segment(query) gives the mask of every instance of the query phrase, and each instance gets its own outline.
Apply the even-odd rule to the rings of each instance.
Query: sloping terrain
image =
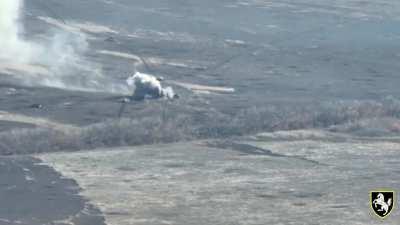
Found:
[[[38,155],[40,159],[68,177],[75,179],[84,190],[82,194],[101,209],[105,216],[107,223],[112,225],[139,224],[291,224],[297,225],[320,224],[340,225],[345,224],[378,224],[381,220],[374,215],[370,206],[369,191],[379,188],[400,186],[399,168],[399,140],[362,140],[349,136],[338,136],[334,134],[316,131],[299,131],[297,132],[280,132],[261,135],[246,140],[226,141],[222,142],[208,141],[102,150],[78,153],[61,153]],[[385,222],[385,224],[397,225],[400,218],[400,212],[396,209]]]
[[[314,224],[329,225],[382,223],[371,213],[368,191],[379,188],[390,188],[399,191],[400,78],[398,62],[400,55],[400,34],[398,29],[400,2],[393,0],[297,0],[186,0],[159,1],[155,0],[28,0],[3,0],[0,4],[0,192],[0,224],[202,224]],[[154,75],[164,87],[171,86],[180,97],[173,100],[149,99],[142,101],[128,101],[135,88],[127,85],[126,78],[137,71]],[[400,218],[396,207],[384,224],[397,225]]]

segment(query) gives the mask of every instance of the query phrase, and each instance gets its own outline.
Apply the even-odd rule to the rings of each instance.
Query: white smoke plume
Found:
[[[23,38],[23,27],[21,19],[21,13],[23,9],[23,0],[0,0],[0,72],[17,76],[26,85],[42,85],[60,88],[88,91],[97,91],[123,93],[129,92],[125,84],[115,84],[102,75],[102,71],[101,66],[86,59],[84,55],[88,50],[89,46],[85,35],[80,32],[71,32],[60,30],[52,30],[45,34],[43,39],[39,41],[28,40]]]
[[[160,81],[161,79],[149,74],[142,73],[138,72],[137,72],[132,76],[127,79],[127,81],[128,85],[133,87],[134,91],[132,97],[136,100],[142,100],[146,98],[163,98],[172,99],[178,96],[174,93],[174,90],[170,87],[163,88]]]
[[[19,22],[20,9],[22,8],[22,1],[18,0],[2,0],[0,3],[0,39],[1,47],[0,56],[1,60],[12,60],[20,62],[24,62],[28,61],[31,57],[31,53],[34,46],[20,39],[20,33],[22,33],[22,28]]]

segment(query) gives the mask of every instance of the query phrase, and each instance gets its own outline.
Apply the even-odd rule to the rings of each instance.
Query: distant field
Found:
[[[85,0],[0,0],[0,156],[0,224],[76,224],[132,224],[228,224],[357,225],[378,224],[369,207],[368,193],[372,188],[399,188],[400,80],[399,72],[400,46],[400,1],[390,0],[201,0]],[[138,101],[130,97],[136,89],[125,80],[136,72],[146,73],[160,90],[173,90],[177,95],[172,99],[161,98]],[[400,213],[396,209],[384,223],[398,225]]]

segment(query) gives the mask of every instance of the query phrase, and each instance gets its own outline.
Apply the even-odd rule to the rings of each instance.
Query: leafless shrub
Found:
[[[272,105],[264,107],[256,106],[239,111],[233,115],[228,115],[214,109],[200,110],[187,107],[174,108],[174,105],[165,105],[161,107],[155,107],[138,117],[117,119],[111,119],[104,122],[76,129],[69,129],[61,131],[49,128],[21,129],[0,134],[0,154],[24,154],[55,151],[73,151],[106,147],[127,146],[160,143],[167,143],[188,140],[207,138],[220,138],[252,134],[259,132],[269,131],[314,128],[329,128],[333,131],[344,132],[353,132],[359,134],[375,134],[381,132],[397,132],[400,128],[400,124],[393,122],[400,118],[400,102],[392,97],[380,102],[368,101],[336,102],[311,105]],[[380,118],[385,118],[385,128],[373,129],[381,122]]]

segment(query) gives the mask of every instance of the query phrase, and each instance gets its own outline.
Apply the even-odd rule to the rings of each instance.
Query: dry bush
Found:
[[[253,107],[242,110],[233,115],[223,113],[213,109],[206,109],[200,110],[187,107],[174,108],[174,105],[165,105],[165,107],[154,107],[143,116],[130,118],[111,119],[104,122],[76,129],[69,129],[61,131],[48,128],[22,129],[14,130],[10,132],[0,133],[0,154],[4,155],[13,154],[26,154],[43,152],[66,151],[75,151],[85,149],[92,149],[104,147],[110,147],[140,145],[158,143],[168,143],[188,140],[210,138],[220,138],[252,134],[259,132],[269,131],[314,128],[329,128],[333,131],[344,132],[353,132],[359,134],[368,133],[369,135],[383,132],[400,130],[399,126],[391,125],[391,121],[397,121],[396,118],[400,118],[400,102],[392,98],[388,98],[381,102],[364,101],[339,102],[308,105],[272,105],[265,107]],[[378,118],[385,118],[388,129],[371,129],[379,122]],[[371,132],[362,132],[367,130]]]

